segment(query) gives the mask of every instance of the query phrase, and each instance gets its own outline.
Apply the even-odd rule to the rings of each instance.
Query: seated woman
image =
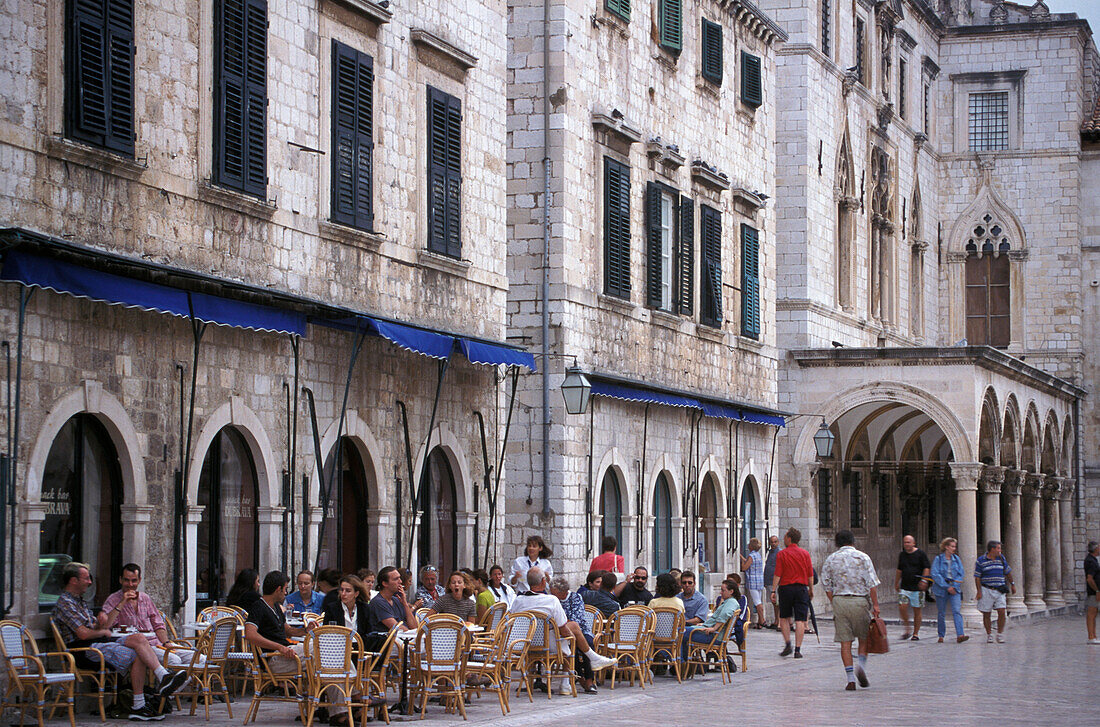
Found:
[[[668,607],[676,609],[681,612],[685,611],[684,603],[682,599],[675,597],[680,590],[679,581],[670,573],[659,574],[656,583],[656,588],[657,596],[650,601],[649,608]]]
[[[742,608],[742,597],[737,583],[733,580],[726,578],[721,585],[721,601],[715,610],[701,625],[688,627],[682,646],[682,658],[687,660],[689,642],[704,643],[711,642],[713,635],[723,627],[731,618],[737,619],[740,614],[746,610]],[[737,625],[736,620],[734,626],[736,631]]]
[[[243,569],[237,576],[227,595],[225,605],[238,607],[248,611],[260,598],[260,575],[255,569]]]
[[[369,591],[364,584],[356,575],[346,575],[340,579],[338,589],[338,599],[328,604],[323,613],[323,624],[344,626],[356,632],[365,645],[373,642],[369,638],[370,630],[368,601]],[[330,724],[340,726],[349,724],[346,706],[340,704],[345,701],[341,693],[334,697],[338,705],[333,707]],[[370,705],[375,706],[385,703],[384,698],[372,698]],[[358,700],[361,695],[353,694],[353,699]]]
[[[489,581],[489,577],[484,569],[478,569],[473,571],[473,590],[475,597],[475,602],[478,622],[480,623],[484,616],[495,603],[496,599],[492,592],[488,587]]]
[[[606,618],[620,609],[620,604],[611,591],[616,582],[616,576],[608,571],[594,571],[587,574],[586,588],[581,594],[585,604],[595,606]]]
[[[468,624],[473,625],[476,619],[476,607],[474,601],[470,600],[472,589],[468,586],[464,573],[456,571],[449,576],[445,594],[436,600],[429,612],[429,616],[441,613],[456,615]]]

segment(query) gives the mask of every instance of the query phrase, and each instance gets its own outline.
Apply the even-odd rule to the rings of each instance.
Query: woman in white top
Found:
[[[532,535],[527,538],[525,550],[525,554],[515,559],[513,563],[510,582],[515,586],[518,592],[523,593],[530,591],[526,578],[527,572],[534,567],[540,567],[549,579],[553,577],[553,569],[548,559],[553,553],[540,536]]]

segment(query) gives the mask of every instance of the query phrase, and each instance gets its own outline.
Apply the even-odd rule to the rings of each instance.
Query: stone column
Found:
[[[1076,487],[1076,481],[1072,478],[1064,478],[1063,485],[1059,494],[1060,499],[1059,508],[1061,536],[1062,590],[1064,600],[1071,605],[1078,601],[1076,578],[1076,558],[1072,528],[1073,522],[1072,498]]]
[[[1047,607],[1043,599],[1043,570],[1040,496],[1045,479],[1045,475],[1026,473],[1022,491],[1023,531],[1025,574],[1025,603],[1030,613],[1045,611]]]
[[[1004,545],[1003,552],[1014,573],[1017,592],[1008,596],[1008,609],[1011,614],[1026,614],[1028,610],[1025,604],[1024,593],[1026,570],[1022,545],[1021,490],[1026,472],[1009,468],[1005,473],[1002,491],[1007,503],[1007,513],[1002,535]]]
[[[1059,513],[1059,494],[1063,481],[1060,477],[1047,476],[1042,495],[1043,515],[1043,554],[1045,582],[1044,599],[1049,609],[1064,606],[1065,602],[1062,592],[1061,575],[1061,521]]]
[[[977,497],[978,481],[983,465],[979,463],[951,463],[950,472],[955,484],[957,502],[958,544],[958,553],[963,565],[964,575],[962,612],[965,617],[974,617],[978,616],[974,601],[975,591],[970,578],[978,553],[977,512]]]
[[[983,468],[979,482],[984,516],[984,532],[982,536],[982,541],[987,542],[991,540],[1002,540],[1001,524],[1000,501],[1002,487],[1005,477],[1006,468],[993,465],[988,465]]]

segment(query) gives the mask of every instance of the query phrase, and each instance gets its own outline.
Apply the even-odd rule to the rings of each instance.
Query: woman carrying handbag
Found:
[[[943,643],[946,631],[945,615],[948,608],[951,610],[956,632],[956,642],[961,643],[967,641],[970,637],[964,634],[964,626],[961,611],[962,585],[965,574],[962,562],[957,553],[957,539],[948,536],[939,543],[941,552],[934,560],[931,568],[932,590],[937,606],[937,618],[938,642]]]

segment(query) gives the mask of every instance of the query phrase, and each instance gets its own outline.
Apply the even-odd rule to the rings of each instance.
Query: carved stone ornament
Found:
[[[1025,473],[1023,471],[1014,469],[1006,469],[1004,476],[1004,480],[1001,486],[1001,492],[1010,496],[1019,496],[1021,492]]]
[[[1039,498],[1042,492],[1043,486],[1045,479],[1045,475],[1030,473],[1026,473],[1022,493],[1025,496],[1033,498]]]
[[[989,494],[999,494],[1002,490],[1002,486],[1005,480],[1005,474],[1006,468],[994,465],[986,465],[983,469],[979,482],[981,492]]]

